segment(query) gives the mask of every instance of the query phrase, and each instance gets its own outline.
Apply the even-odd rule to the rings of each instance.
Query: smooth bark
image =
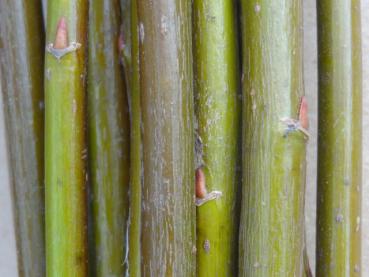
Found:
[[[86,182],[85,161],[87,157],[87,146],[85,142],[85,127],[86,123],[85,108],[86,51],[87,47],[87,0],[60,1],[48,1],[47,35],[46,40],[47,46],[45,70],[45,159],[46,215],[46,266],[47,276],[87,276],[87,225]],[[69,50],[63,56],[58,58],[58,52]]]
[[[304,220],[304,203],[307,127],[306,100],[303,100],[302,59],[302,6],[300,0],[250,1],[245,0],[240,3],[242,7],[243,83],[243,185],[240,237],[239,276],[301,276],[303,272]]]
[[[137,0],[123,0],[121,4],[123,17],[122,24],[123,46],[122,50],[123,62],[125,69],[126,79],[129,89],[128,93],[130,101],[130,118],[131,126],[130,141],[131,145],[130,152],[131,163],[130,170],[130,198],[128,247],[128,272],[130,276],[141,276],[141,215],[142,209],[141,204],[142,190],[141,173],[142,169],[141,124],[140,82],[139,63],[139,30],[137,4]]]
[[[89,164],[92,188],[93,217],[92,222],[94,237],[94,255],[90,259],[96,276],[123,276],[125,271],[124,262],[125,258],[128,209],[129,163],[129,114],[122,67],[120,63],[120,56],[118,43],[120,31],[120,6],[118,0],[89,0],[89,21],[88,88],[89,156]]]
[[[362,132],[361,117],[362,112],[361,39],[360,16],[360,0],[341,0],[337,1],[323,0],[317,2],[318,18],[318,57],[319,73],[318,144],[318,185],[317,208],[317,237],[316,260],[316,276],[361,276],[361,189],[362,175],[361,168],[362,164],[361,149]]]
[[[43,98],[44,94],[43,90],[44,42],[41,1],[0,0],[0,69],[1,87],[3,98],[9,162],[14,217],[15,221],[16,239],[18,259],[18,276],[41,276],[45,275],[44,216],[43,146],[44,142],[43,136],[44,126],[43,116],[44,106]]]
[[[198,171],[203,171],[206,195],[198,196],[198,200],[205,198],[214,193],[218,192],[222,195],[197,207],[197,276],[236,276],[238,236],[238,207],[237,194],[239,190],[239,183],[240,152],[239,142],[241,125],[240,120],[239,73],[238,57],[237,24],[235,1],[195,0],[193,5],[194,19],[194,35],[195,87],[195,100],[197,121],[198,147]]]
[[[194,251],[195,247],[195,226],[194,179],[195,168],[193,161],[194,146],[193,119],[193,103],[191,33],[191,1],[183,0],[170,1],[166,0],[151,1],[143,0],[137,0],[139,31],[140,53],[140,89],[142,120],[141,126],[142,130],[142,227],[141,238],[142,276],[194,276],[196,272]]]

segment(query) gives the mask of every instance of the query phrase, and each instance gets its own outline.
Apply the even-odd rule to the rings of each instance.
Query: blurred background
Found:
[[[304,10],[304,63],[305,91],[309,104],[310,130],[311,136],[308,147],[308,153],[307,160],[308,164],[307,175],[306,206],[307,242],[311,267],[314,268],[315,264],[315,241],[316,183],[317,131],[317,56],[316,23],[316,0],[303,0]],[[362,12],[362,42],[363,64],[363,173],[362,208],[363,212],[362,217],[362,276],[369,276],[369,213],[365,212],[369,210],[369,192],[369,54],[369,10],[369,0],[361,0]],[[4,129],[4,121],[2,107],[2,95],[0,92],[0,193],[0,276],[14,277],[17,276],[17,266],[12,211],[10,196],[9,179]]]

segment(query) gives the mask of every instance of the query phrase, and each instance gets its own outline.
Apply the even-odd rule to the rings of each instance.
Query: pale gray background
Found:
[[[310,116],[310,127],[311,137],[308,148],[308,161],[306,203],[306,218],[308,245],[308,249],[312,268],[314,268],[315,248],[315,213],[316,209],[315,205],[316,193],[316,138],[317,118],[316,114],[317,110],[317,58],[316,35],[316,19],[315,0],[303,0],[304,4],[304,54],[305,66],[304,70],[305,80],[305,89],[309,104]],[[365,201],[369,196],[369,84],[369,58],[368,54],[369,46],[369,0],[362,0],[363,60],[363,150],[363,162],[363,203],[362,226],[363,241],[362,246],[363,259],[362,260],[362,270],[363,276],[369,276],[369,215],[367,211],[369,210],[369,201]],[[4,125],[2,108],[0,111],[0,221],[0,276],[6,276],[8,277],[17,276],[16,265],[16,255],[14,237],[14,229],[12,223],[11,204],[10,199],[9,182],[4,135]],[[0,105],[2,100],[0,96]]]

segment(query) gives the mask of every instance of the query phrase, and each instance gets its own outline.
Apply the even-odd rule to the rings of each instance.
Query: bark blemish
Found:
[[[161,33],[164,37],[167,34],[168,30],[168,25],[167,21],[168,21],[166,16],[163,15],[161,18],[161,23],[160,27]]]
[[[261,7],[259,3],[256,3],[255,8],[254,9],[256,13],[259,13],[261,9]]]
[[[142,44],[144,41],[144,37],[145,35],[144,30],[144,26],[142,22],[140,22],[139,25],[139,35],[140,43]]]
[[[207,239],[205,239],[203,246],[205,253],[209,253],[210,251],[210,241]]]
[[[337,214],[335,218],[336,222],[338,223],[342,223],[344,220],[344,216],[341,214]]]
[[[76,266],[82,266],[84,262],[84,255],[82,254],[78,254],[77,256],[76,254],[75,261]]]
[[[199,168],[203,166],[204,163],[203,158],[203,144],[201,138],[196,130],[195,147],[195,168]]]
[[[251,88],[250,93],[252,104],[252,111],[255,112],[257,108],[257,106],[254,99],[255,93],[256,95],[254,88]]]
[[[124,48],[125,46],[124,36],[123,31],[121,31],[118,38],[118,47],[120,53]]]
[[[73,99],[72,104],[72,110],[73,114],[76,114],[77,112],[77,104],[75,99]]]
[[[60,187],[63,185],[62,180],[59,178],[57,178],[57,186]]]
[[[81,153],[81,157],[84,161],[87,157],[87,150],[88,149],[84,148]]]
[[[360,229],[361,222],[361,218],[358,216],[356,219],[356,227],[355,231],[358,232]]]
[[[46,79],[49,80],[50,80],[51,76],[51,71],[48,67],[46,70]]]

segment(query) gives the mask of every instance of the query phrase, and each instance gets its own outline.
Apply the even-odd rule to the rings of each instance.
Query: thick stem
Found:
[[[140,45],[140,86],[142,114],[142,151],[143,155],[142,212],[142,231],[141,235],[142,243],[142,276],[194,276],[196,272],[195,265],[195,224],[194,181],[193,145],[194,140],[193,123],[192,55],[191,46],[191,2],[186,0],[160,0],[156,1],[138,0],[139,35]]]
[[[40,1],[6,0],[0,0],[0,55],[1,83],[4,105],[4,114],[6,123],[10,170],[17,245],[19,276],[44,276],[45,272],[44,225],[43,155],[43,132],[44,128],[43,115],[43,75],[44,55],[43,57],[44,43],[41,3]]]
[[[361,210],[361,141],[362,133],[361,128],[362,98],[361,85],[361,51],[360,0],[323,0],[317,2],[318,14],[319,97],[318,160],[318,188],[317,211],[317,223],[316,276],[360,276],[361,266]]]
[[[45,156],[46,216],[46,264],[48,276],[87,276],[87,231],[86,194],[86,183],[85,162],[87,151],[85,141],[85,80],[86,76],[85,59],[87,24],[87,0],[75,0],[71,1],[48,1],[47,40],[47,48],[45,70]]]
[[[129,157],[129,118],[127,98],[124,86],[124,78],[122,68],[120,64],[120,56],[118,43],[120,31],[120,9],[118,0],[90,0],[89,4],[88,95],[89,149],[89,164],[91,179],[93,200],[94,252],[94,257],[90,259],[96,276],[122,276],[124,272],[123,264],[125,257],[126,227],[128,212]]]
[[[240,162],[239,155],[240,112],[239,87],[238,45],[237,38],[235,1],[195,0],[193,8],[194,14],[194,48],[196,96],[196,113],[198,124],[198,148],[199,163],[198,176],[203,171],[204,175],[201,180],[206,189],[205,194],[210,194],[214,191],[219,191],[221,196],[202,205],[197,208],[197,270],[198,276],[236,276],[236,269],[238,236],[237,197],[239,176],[236,169]],[[197,198],[205,198],[207,195],[199,195],[201,191],[197,188]]]
[[[243,94],[244,98],[243,113],[243,194],[241,214],[239,276],[301,276],[303,271],[304,221],[305,159],[307,137],[306,130],[306,106],[303,100],[302,61],[302,9],[300,0],[242,0],[243,74]]]

